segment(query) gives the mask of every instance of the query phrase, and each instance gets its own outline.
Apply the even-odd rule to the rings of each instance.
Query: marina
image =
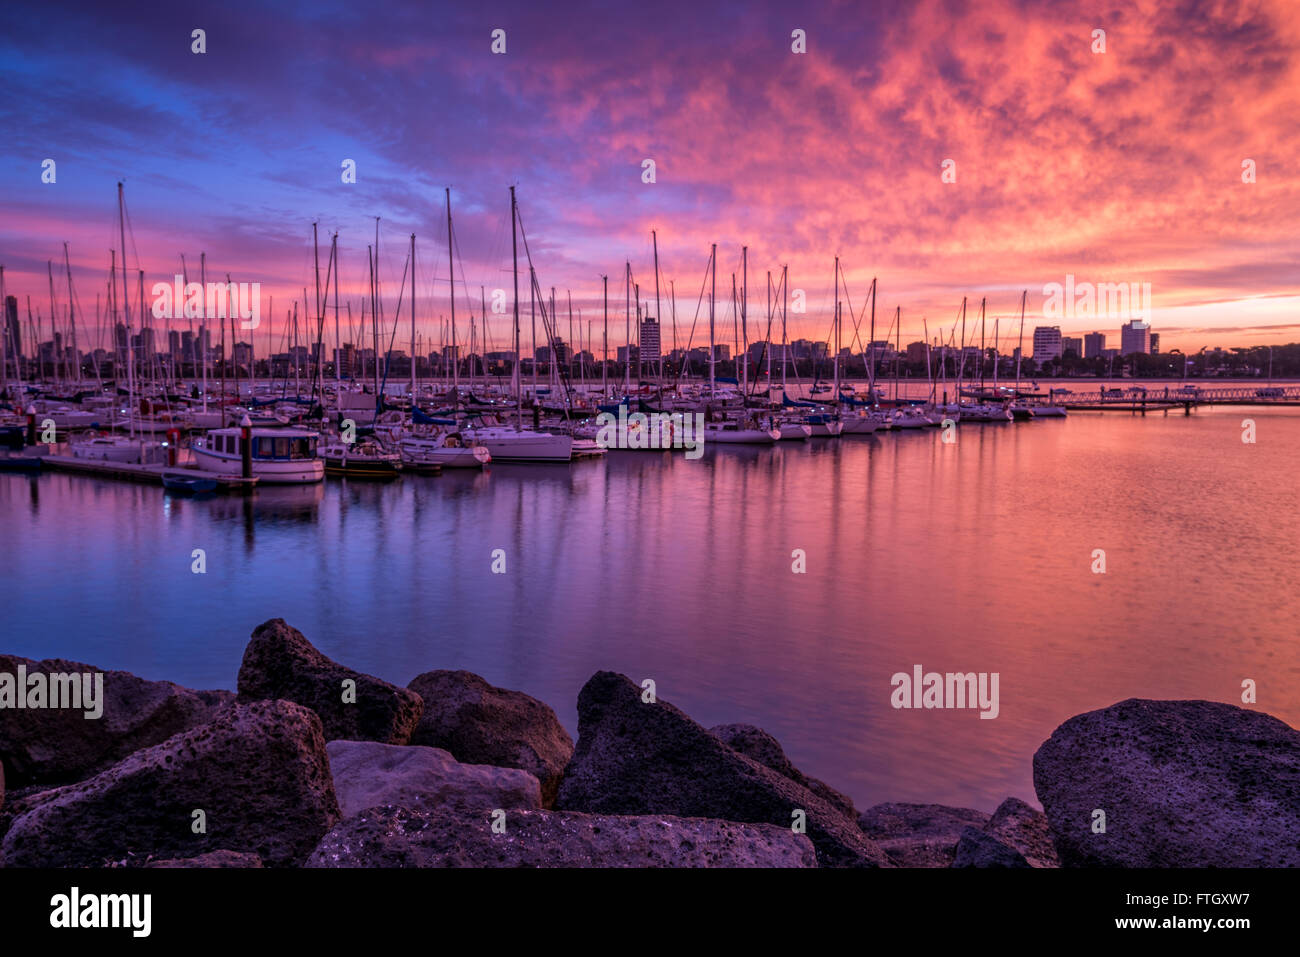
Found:
[[[176,495],[162,488],[158,469],[130,469],[148,483],[85,472],[0,473],[0,574],[7,585],[6,625],[13,654],[69,657],[199,688],[232,688],[247,633],[270,616],[292,621],[334,658],[397,683],[432,666],[466,669],[549,702],[567,728],[576,729],[575,690],[602,667],[657,681],[660,693],[706,724],[753,721],[777,736],[798,766],[848,792],[861,808],[882,800],[940,802],[988,811],[1009,794],[1033,800],[1029,754],[1067,716],[1132,696],[1231,699],[1244,674],[1290,685],[1300,679],[1291,636],[1300,633],[1300,585],[1293,553],[1300,529],[1294,509],[1277,509],[1271,489],[1290,488],[1300,468],[1300,415],[1288,408],[1252,410],[1259,444],[1242,444],[1240,409],[1213,407],[1182,415],[1089,414],[1019,423],[958,426],[950,445],[939,428],[749,446],[709,444],[697,461],[675,451],[619,451],[566,465],[499,463],[382,483],[331,477],[309,486],[253,486],[246,494]],[[914,664],[1001,673],[1001,712],[994,722],[956,711],[898,712],[889,707],[889,676]],[[1268,706],[1281,719],[1300,724],[1300,706],[1285,695]],[[207,551],[206,575],[190,571],[195,547]],[[1106,552],[1106,574],[1091,571],[1098,547]],[[806,572],[792,572],[796,548],[806,555]],[[497,548],[506,570],[492,571]]]

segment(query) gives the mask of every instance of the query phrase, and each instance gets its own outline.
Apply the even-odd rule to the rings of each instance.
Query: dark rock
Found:
[[[55,794],[58,789],[51,789],[41,785],[37,785],[21,789],[10,789],[7,794],[5,807],[0,808],[0,842],[8,831],[13,821],[17,819],[37,805],[45,796]]]
[[[281,699],[295,702],[315,711],[321,718],[326,740],[371,740],[389,744],[407,744],[421,714],[423,703],[416,693],[338,664],[317,650],[303,635],[280,619],[272,619],[255,628],[243,657],[237,684],[240,702]],[[355,682],[355,703],[344,702],[344,683],[347,679]]]
[[[1129,699],[1104,709],[1075,716],[1058,727],[1033,757],[1034,781],[1062,866],[1155,867],[1300,867],[1300,732],[1266,714],[1216,702]],[[1093,832],[1094,809],[1105,813],[1105,833]]]
[[[476,812],[489,812],[495,809],[536,809],[541,807],[539,782],[533,775],[517,769],[457,762],[445,749],[420,746],[397,746],[365,741],[331,741],[327,746],[335,790],[343,816],[348,817],[367,808],[384,805],[394,805],[416,810],[453,806]]]
[[[756,726],[745,724],[723,724],[709,729],[710,733],[733,749],[806,788],[851,818],[856,818],[858,813],[851,799],[818,779],[807,776],[794,766],[775,737]]]
[[[178,859],[154,860],[144,865],[149,868],[260,868],[264,865],[257,854],[224,850],[216,850],[192,858]]]
[[[445,809],[417,811],[389,806],[368,809],[345,820],[326,835],[307,861],[307,867],[816,867],[816,854],[807,837],[776,826],[664,815],[642,816],[593,815],[543,810],[505,812],[505,832],[493,834],[490,814],[459,814]]]
[[[933,804],[891,802],[873,806],[859,816],[858,823],[862,830],[878,844],[895,864],[905,867],[928,868],[951,867],[955,858],[957,844],[965,828],[969,826],[982,827],[989,819],[989,815],[977,810]]]
[[[190,858],[214,850],[257,853],[269,866],[299,863],[340,818],[319,718],[312,711],[287,701],[229,705],[209,723],[131,755],[94,778],[37,795],[33,808],[13,821],[0,846],[0,862],[7,866],[46,867],[93,867],[113,863],[142,863],[152,858]],[[206,833],[192,833],[197,808],[206,814]]]
[[[996,810],[984,828],[984,832],[1022,854],[1032,868],[1058,868],[1060,864],[1052,841],[1046,816],[1023,801],[1015,798],[1007,798]]]
[[[11,789],[33,784],[54,785],[79,781],[106,768],[134,751],[157,744],[173,735],[207,723],[219,708],[235,699],[230,691],[196,691],[165,681],[149,681],[124,671],[104,671],[92,665],[61,659],[35,660],[0,654],[0,673],[17,676],[19,666],[25,666],[27,674],[42,673],[102,674],[102,716],[88,719],[85,709],[54,708],[28,709],[5,708],[0,725],[0,757]]]
[[[954,861],[951,866],[955,868],[1026,868],[1031,867],[1022,854],[983,831],[968,825],[963,830],[956,846]]]
[[[552,807],[563,771],[573,753],[573,741],[549,706],[522,692],[498,688],[469,671],[435,670],[420,675],[407,685],[422,698],[425,708],[409,743],[446,749],[457,761],[520,769],[534,775],[541,784],[543,806]]]
[[[728,747],[678,709],[660,697],[652,704],[642,702],[642,690],[623,675],[600,671],[587,682],[578,698],[579,736],[574,755],[566,769],[556,802],[557,808],[602,814],[665,814],[774,825],[789,830],[799,819],[794,812],[804,811],[808,835],[817,850],[818,862],[824,866],[889,866],[888,857],[843,813],[804,787]]]

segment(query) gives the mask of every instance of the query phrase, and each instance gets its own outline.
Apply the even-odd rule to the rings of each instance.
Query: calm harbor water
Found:
[[[189,501],[153,487],[65,474],[0,475],[0,572],[5,598],[2,650],[32,657],[65,657],[196,687],[233,687],[250,629],[269,617],[284,617],[331,657],[399,684],[432,668],[465,668],[549,702],[576,738],[576,694],[599,668],[655,680],[658,693],[704,724],[750,721],[776,734],[797,766],[850,794],[861,808],[884,800],[935,801],[990,810],[1008,794],[1034,800],[1031,754],[1063,719],[1130,697],[1201,698],[1238,703],[1242,678],[1259,682],[1259,708],[1300,726],[1300,608],[1299,409],[1222,409],[1141,417],[1118,413],[1003,425],[962,425],[952,446],[934,430],[756,448],[712,448],[697,462],[663,453],[619,453],[567,466],[496,466],[481,474],[409,477],[387,486],[331,480],[322,486]],[[1000,714],[985,721],[974,711],[894,710],[889,678],[918,664],[926,670],[1000,673]],[[1242,418],[1256,421],[1257,443],[1242,443]],[[492,551],[505,550],[506,574],[492,574]],[[806,574],[791,573],[794,549],[806,552]],[[190,571],[196,547],[206,552],[206,574]],[[1093,574],[1094,549],[1105,550],[1106,574]]]

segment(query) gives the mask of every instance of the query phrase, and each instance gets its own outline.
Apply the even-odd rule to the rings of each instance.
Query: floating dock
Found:
[[[55,471],[66,471],[161,485],[163,472],[180,472],[200,478],[215,480],[220,491],[249,491],[258,484],[258,477],[244,478],[240,476],[211,472],[183,466],[170,466],[163,464],[137,464],[50,454],[40,454],[43,467]]]

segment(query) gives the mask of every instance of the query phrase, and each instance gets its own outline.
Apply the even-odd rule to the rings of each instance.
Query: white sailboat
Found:
[[[413,435],[402,439],[399,444],[400,455],[404,466],[417,470],[434,466],[441,468],[480,468],[492,462],[492,456],[488,448],[482,445],[465,442],[460,433],[436,431],[428,435]]]

